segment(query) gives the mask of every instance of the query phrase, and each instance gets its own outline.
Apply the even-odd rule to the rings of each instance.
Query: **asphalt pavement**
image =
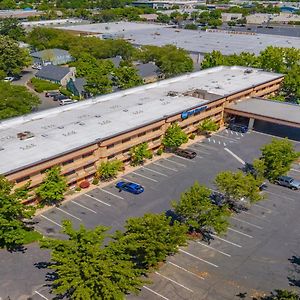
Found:
[[[295,191],[269,184],[266,194],[268,199],[252,206],[251,210],[231,217],[229,232],[223,236],[215,235],[211,245],[198,241],[191,242],[188,247],[180,248],[179,253],[172,257],[158,270],[149,275],[153,283],[144,287],[138,296],[129,295],[127,299],[215,299],[251,299],[273,289],[290,287],[291,280],[296,274],[290,259],[294,256],[299,257],[300,233],[300,225],[298,221],[298,210],[300,206],[300,191]],[[225,130],[201,142],[196,142],[187,148],[197,152],[197,157],[191,160],[176,156],[163,157],[128,174],[124,174],[121,178],[139,183],[145,187],[145,192],[139,195],[133,195],[115,188],[115,181],[102,188],[96,188],[34,218],[38,222],[35,228],[46,236],[61,237],[60,230],[63,219],[70,219],[77,226],[82,223],[91,228],[99,224],[109,226],[114,230],[122,229],[125,221],[128,217],[140,216],[147,212],[158,213],[169,210],[171,200],[177,200],[183,191],[197,181],[214,189],[214,178],[218,172],[225,170],[236,170],[242,166],[244,162],[250,162],[259,155],[259,148],[270,141],[272,136],[254,132],[243,134]],[[47,262],[49,254],[32,244],[25,253],[9,253],[4,250],[0,251],[1,268],[0,273],[0,297],[4,298],[9,296],[13,299],[53,299],[44,277],[47,271],[40,262]],[[290,173],[295,177],[300,179],[300,166],[295,164]],[[296,147],[300,151],[300,143],[296,143]]]

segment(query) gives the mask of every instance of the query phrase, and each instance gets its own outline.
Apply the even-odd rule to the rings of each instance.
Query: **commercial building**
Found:
[[[25,20],[29,18],[42,16],[45,13],[40,11],[29,9],[23,9],[25,10],[19,9],[15,9],[17,10],[0,10],[0,19],[11,18],[15,18],[21,20]]]
[[[114,159],[119,159],[125,162],[130,162],[130,148],[145,141],[153,151],[159,149],[164,134],[171,123],[177,122],[187,134],[195,132],[200,121],[209,117],[222,124],[224,120],[224,110],[226,106],[240,99],[264,96],[275,92],[283,79],[283,75],[266,72],[259,70],[240,67],[217,67],[201,71],[98,97],[77,103],[2,121],[0,125],[0,173],[4,175],[19,186],[30,180],[32,189],[40,184],[43,179],[45,170],[55,165],[60,165],[65,176],[70,186],[75,186],[83,179],[92,180],[99,162]]]
[[[248,31],[244,32],[239,31],[213,30],[213,29],[204,31],[200,30],[190,30],[174,28],[165,25],[125,22],[118,22],[116,23],[104,23],[61,27],[61,29],[68,30],[81,34],[89,34],[103,38],[122,38],[137,46],[147,45],[162,46],[171,44],[183,49],[187,50],[195,63],[199,64],[206,53],[210,53],[214,50],[219,50],[223,55],[238,54],[245,52],[255,53],[256,55],[269,46],[300,48],[300,38],[291,36],[260,34]]]
[[[247,16],[246,17],[247,24],[288,24],[294,22],[299,22],[300,24],[300,15],[298,15],[290,13],[270,14],[264,13],[258,13]]]

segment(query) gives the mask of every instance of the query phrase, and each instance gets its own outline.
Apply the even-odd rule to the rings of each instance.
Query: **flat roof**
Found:
[[[235,93],[272,80],[282,77],[282,75],[254,69],[250,72],[244,72],[248,68],[240,67],[225,67],[221,66],[172,78],[126,90],[113,93],[86,100],[73,104],[30,114],[0,122],[0,174],[7,174],[50,159],[119,134],[144,126],[190,109],[196,108],[210,101],[183,95],[182,93],[196,89],[201,89],[211,93],[223,96]],[[17,133],[28,131],[33,133],[34,137],[24,140],[17,139]],[[168,96],[169,91],[179,92],[177,97]]]
[[[167,27],[167,25],[154,24],[138,22],[127,22],[121,21],[119,22],[97,23],[78,25],[62,26],[58,27],[58,29],[62,29],[78,31],[93,33],[98,34],[123,34],[128,31],[137,31],[149,29],[156,29],[160,28]]]
[[[237,111],[253,114],[260,116],[266,117],[293,123],[300,124],[300,105],[293,104],[276,101],[267,100],[263,100],[260,98],[250,98],[230,104],[227,108]]]
[[[213,32],[197,30],[190,30],[173,28],[163,25],[128,22],[117,22],[115,23],[103,23],[83,25],[79,25],[60,27],[64,29],[88,32],[92,32],[99,35],[107,33],[112,34],[122,34],[124,38],[136,45],[151,45],[162,46],[168,44],[172,44],[185,49],[190,52],[201,53],[208,53],[214,50],[219,50],[225,55],[236,53],[238,54],[245,51],[257,54],[268,46],[287,47],[291,47],[300,48],[300,38],[288,36],[250,33],[252,32],[238,33],[228,32],[224,31],[220,32]]]

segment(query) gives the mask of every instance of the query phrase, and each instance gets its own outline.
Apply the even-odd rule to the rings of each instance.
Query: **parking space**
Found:
[[[192,241],[188,247],[182,247],[177,255],[168,258],[167,262],[157,272],[150,275],[153,284],[144,286],[139,296],[129,295],[128,299],[207,299],[211,300],[236,299],[236,294],[245,293],[245,299],[251,299],[249,295],[257,295],[261,292],[287,286],[288,258],[298,253],[300,225],[297,223],[300,198],[299,193],[277,185],[269,185],[266,191],[267,200],[254,204],[249,211],[232,216],[227,234],[220,236],[216,235],[209,245],[200,241]],[[64,219],[71,219],[77,228],[82,223],[91,228],[100,225],[110,226],[111,230],[122,229],[125,221],[130,217],[140,216],[147,212],[158,213],[168,210],[172,200],[179,199],[181,193],[196,181],[214,189],[213,180],[217,173],[224,170],[236,170],[242,166],[241,161],[250,161],[259,155],[259,148],[270,141],[272,137],[253,132],[242,134],[224,130],[201,142],[195,142],[187,148],[197,153],[197,158],[191,160],[176,156],[163,157],[122,176],[119,180],[132,181],[144,186],[145,192],[139,195],[134,195],[124,191],[120,192],[115,186],[115,181],[102,188],[98,187],[36,217],[38,231],[48,236],[61,237],[60,230]],[[28,283],[32,288],[32,299],[53,299],[47,288],[33,282]],[[290,172],[296,179],[300,172],[300,164],[295,164]],[[298,151],[300,144],[296,144]]]
[[[209,245],[201,241],[193,241],[189,243],[188,247],[180,248],[179,253],[171,257],[159,271],[162,275],[167,276],[176,282],[177,287],[186,286],[182,290],[185,294],[170,297],[170,286],[164,288],[165,279],[153,276],[154,284],[147,286],[152,290],[169,299],[237,299],[243,294],[243,299],[251,299],[277,287],[287,288],[289,286],[288,279],[288,260],[300,245],[299,235],[294,233],[300,229],[298,221],[292,221],[293,225],[287,225],[292,220],[290,214],[297,215],[296,209],[300,209],[300,198],[299,191],[292,191],[271,184],[269,188],[268,199],[253,205],[249,211],[238,214],[231,217],[228,232],[224,235],[219,236],[214,234],[214,238]],[[149,299],[145,295],[150,291],[143,290],[138,299]],[[290,199],[286,205],[282,196],[286,193]],[[190,294],[186,289],[190,289],[194,292]],[[152,299],[164,298],[159,296]]]

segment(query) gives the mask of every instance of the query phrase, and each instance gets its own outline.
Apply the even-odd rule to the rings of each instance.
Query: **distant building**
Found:
[[[62,67],[58,66],[50,65],[46,65],[48,66],[45,66],[40,70],[36,73],[35,77],[41,79],[47,80],[52,82],[57,83],[65,87],[70,80],[70,79],[75,80],[75,68]]]
[[[48,49],[36,52],[31,53],[31,55],[35,64],[38,64],[43,65],[48,62],[50,62],[54,65],[59,65],[66,64],[74,60],[72,56],[70,55],[68,51],[60,49],[55,48],[53,49]]]
[[[25,20],[29,18],[30,17],[37,17],[43,15],[44,13],[40,11],[28,9],[23,9],[25,10],[19,9],[15,9],[17,10],[0,10],[0,19],[11,18],[15,18],[21,20]]]
[[[206,3],[206,1],[200,0],[152,0],[137,0],[132,2],[132,5],[135,6],[139,7],[141,6],[146,7],[144,6],[150,7],[155,9],[160,8],[170,8],[175,5],[176,5],[182,8],[184,7],[186,8],[190,8],[194,7],[198,5],[202,5]]]
[[[247,23],[250,24],[259,24],[270,23],[283,24],[287,24],[290,22],[300,22],[300,15],[292,14],[288,13],[272,14],[257,13],[257,14],[250,15],[246,17]]]
[[[87,83],[85,78],[75,78],[73,81],[72,77],[67,84],[66,86],[69,91],[73,93],[72,94],[80,98],[81,99],[85,99],[89,97],[90,95],[85,89],[85,87],[86,83]]]
[[[142,78],[144,83],[151,83],[163,78],[163,75],[159,68],[153,63],[151,61],[150,63],[140,64],[135,65],[136,70],[137,68],[138,75]]]
[[[22,22],[22,26],[25,28],[40,27],[47,27],[63,25],[66,26],[66,25],[75,24],[81,23],[83,21],[80,19],[75,19],[69,18],[71,19],[62,19],[46,20],[34,21]]]
[[[236,21],[243,18],[243,15],[240,13],[223,13],[221,14],[222,16],[222,22]]]
[[[156,14],[143,14],[139,15],[140,18],[149,22],[153,22],[157,21],[158,15]]]

